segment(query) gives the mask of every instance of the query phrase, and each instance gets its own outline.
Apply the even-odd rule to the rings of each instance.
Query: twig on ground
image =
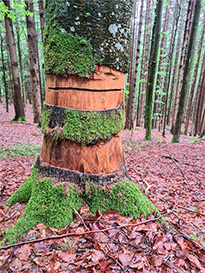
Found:
[[[44,241],[49,240],[58,239],[67,237],[72,236],[80,236],[93,233],[97,233],[114,229],[117,227],[110,227],[100,230],[96,230],[88,231],[77,233],[74,232],[65,234],[58,235],[46,237],[45,238],[41,238],[28,241],[21,242],[17,243],[2,247],[0,247],[0,251],[6,249],[13,247],[20,246],[22,245],[35,243]],[[118,227],[118,228],[122,228],[136,226],[148,223],[152,221],[156,221],[168,214],[163,214],[158,217],[153,219],[146,220],[139,223],[129,224],[123,224],[119,226]]]
[[[90,230],[89,229],[86,225],[83,219],[79,213],[77,212],[75,208],[73,208],[74,212],[80,219],[85,228],[86,231]]]
[[[141,174],[136,171],[133,167],[129,168],[132,169],[136,174],[140,176],[141,180],[146,184],[147,188],[146,187],[145,192],[149,192],[148,191],[153,185],[154,184],[150,185],[149,185],[143,178]]]
[[[188,180],[184,174],[182,170],[177,164],[176,162],[180,163],[178,160],[172,157],[168,156],[161,156],[165,158],[171,159],[180,171],[183,176],[185,180],[185,183],[189,184]]]
[[[192,166],[200,168],[205,170],[205,167],[200,166],[192,163],[187,162],[183,162],[183,164]]]
[[[199,227],[193,222],[191,222],[191,224],[201,231],[203,230]]]
[[[204,216],[205,216],[205,214],[198,211],[195,211],[193,210],[180,205],[178,205],[178,207],[188,211],[194,213]]]

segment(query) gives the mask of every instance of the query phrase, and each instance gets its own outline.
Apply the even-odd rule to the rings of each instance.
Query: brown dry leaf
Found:
[[[164,258],[163,256],[152,256],[149,260],[149,262],[153,265],[158,267],[161,266],[162,262],[163,262]]]
[[[34,247],[35,252],[39,255],[45,255],[49,252],[50,246],[51,245],[47,242],[38,242],[40,243],[36,243]]]
[[[203,269],[203,267],[200,262],[195,256],[188,253],[187,252],[186,256],[191,264],[193,266],[198,268],[199,269]]]
[[[107,270],[110,263],[106,260],[104,260],[100,262],[99,265],[102,272],[106,271],[106,268]]]
[[[27,261],[29,257],[31,254],[31,247],[28,245],[24,245],[22,246],[15,251],[15,255],[18,255],[18,257],[20,260]]]
[[[132,264],[129,265],[129,267],[135,269],[139,270],[143,268],[144,266],[144,261],[140,261],[136,262]]]
[[[8,263],[6,262],[8,262],[10,257],[12,256],[12,251],[11,253],[10,251],[5,253],[1,256],[0,257],[0,268],[4,265]]]
[[[118,256],[118,258],[123,266],[128,266],[132,258],[132,254],[131,256],[130,252],[126,252],[124,253],[120,253]]]
[[[63,252],[58,252],[58,257],[60,257],[63,261],[68,263],[69,264],[75,263],[74,262],[76,258],[76,254],[71,254]]]
[[[99,262],[100,260],[105,259],[105,256],[101,251],[93,249],[95,250],[92,251],[92,255],[90,256],[92,256],[91,260],[95,263]]]
[[[176,235],[175,237],[174,235],[174,238],[176,241],[180,246],[182,250],[186,250],[191,251],[192,249],[184,243],[184,241]]]

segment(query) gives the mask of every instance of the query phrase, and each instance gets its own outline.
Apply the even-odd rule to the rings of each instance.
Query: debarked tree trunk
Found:
[[[154,207],[142,193],[137,185],[128,181],[122,147],[121,132],[124,126],[125,118],[123,99],[123,94],[125,75],[128,65],[129,39],[129,30],[133,5],[133,0],[115,0],[66,1],[62,0],[58,2],[47,0],[45,7],[46,15],[46,26],[44,34],[44,52],[47,88],[44,109],[41,120],[42,131],[44,135],[42,149],[33,169],[31,177],[12,195],[8,202],[12,204],[20,200],[28,201],[24,215],[15,226],[8,230],[6,235],[10,241],[19,239],[22,234],[39,222],[43,222],[50,226],[61,228],[71,222],[73,218],[73,207],[78,211],[85,201],[93,213],[97,209],[102,212],[108,209],[117,209],[123,214],[137,217],[144,213],[146,218],[150,213],[150,209]]]

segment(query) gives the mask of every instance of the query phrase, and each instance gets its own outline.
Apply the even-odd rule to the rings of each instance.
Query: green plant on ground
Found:
[[[28,144],[19,145],[15,145],[9,148],[5,147],[6,146],[1,146],[0,149],[0,159],[4,159],[14,157],[25,157],[38,156],[41,149],[41,145],[37,145],[33,142],[32,142]]]

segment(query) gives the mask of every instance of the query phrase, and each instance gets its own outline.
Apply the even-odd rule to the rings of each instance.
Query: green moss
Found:
[[[62,127],[58,125],[51,130],[46,130],[44,125],[48,124],[48,116],[43,112],[42,119],[42,133],[44,133],[47,138],[47,141],[56,141],[59,139],[67,139],[83,143],[88,144],[96,140],[105,140],[114,135],[122,130],[124,126],[125,118],[124,107],[120,107],[119,109],[115,109],[111,111],[103,112],[95,111],[91,112],[87,112],[64,109],[65,114],[64,121],[61,122]],[[47,111],[45,107],[45,112]],[[56,117],[54,114],[54,119]]]
[[[98,209],[101,213],[109,209],[119,210],[123,215],[132,216],[136,218],[140,216],[144,213],[144,217],[148,217],[152,211],[149,210],[156,211],[159,213],[154,206],[145,196],[141,191],[138,185],[135,184],[126,180],[119,183],[107,190],[103,189],[102,187],[91,184],[87,186],[86,191],[84,192],[82,197],[89,206],[92,213],[93,213]]]
[[[80,77],[89,77],[95,68],[95,60],[92,54],[92,48],[89,42],[83,38],[67,33],[64,29],[60,29],[56,24],[50,21],[46,28],[44,32],[44,53],[45,69],[46,73],[59,74],[65,74],[76,75]]]
[[[171,141],[171,143],[180,143],[180,140],[173,137]]]
[[[25,184],[21,185],[19,189],[12,194],[12,195],[6,203],[6,204],[10,204],[12,205],[20,201],[24,201],[26,202],[30,199],[32,191],[33,179],[33,175],[32,175],[23,183]]]
[[[17,222],[14,226],[7,230],[5,236],[4,241],[6,242],[13,243],[21,239],[24,234],[33,227],[39,223],[44,223],[49,226],[54,227],[59,229],[69,224],[73,219],[73,208],[79,210],[82,205],[79,195],[76,189],[72,186],[70,187],[68,192],[66,194],[64,188],[61,183],[54,187],[51,180],[47,178],[42,178],[38,175],[36,170],[34,169],[30,180],[27,180],[18,193],[17,192],[9,199],[8,203],[12,204],[23,199],[24,201],[29,200],[25,208],[25,213]],[[27,192],[30,198],[25,197]],[[30,192],[32,187],[32,193]],[[25,191],[23,194],[23,189]]]
[[[50,120],[51,114],[52,116],[52,111],[51,109],[47,110],[46,108],[46,110],[44,109],[42,113],[41,118],[39,124],[40,128],[41,126],[42,134],[43,134],[45,130],[45,129],[48,124]]]
[[[24,117],[19,117],[18,119],[15,117],[11,119],[11,122],[15,121],[22,122],[23,121],[28,122],[28,120]]]

